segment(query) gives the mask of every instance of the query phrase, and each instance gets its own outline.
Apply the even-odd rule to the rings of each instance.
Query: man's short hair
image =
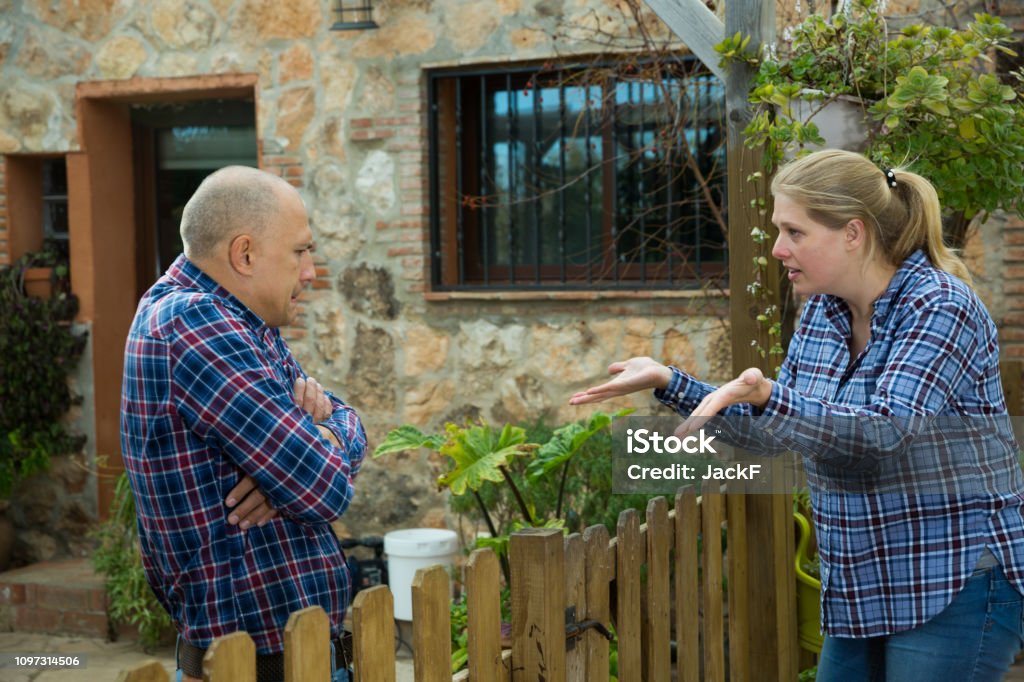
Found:
[[[256,235],[264,233],[278,212],[280,204],[279,193],[283,186],[291,188],[284,180],[261,170],[243,166],[229,166],[216,171],[204,179],[184,208],[180,225],[180,232],[186,256],[193,260],[201,260],[210,256],[219,242],[241,233]]]

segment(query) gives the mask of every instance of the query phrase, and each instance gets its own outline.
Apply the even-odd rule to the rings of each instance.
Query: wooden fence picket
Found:
[[[642,682],[641,586],[641,565],[645,556],[637,510],[627,509],[619,515],[616,540],[616,601],[615,620],[618,638],[618,669],[620,682]]]
[[[749,633],[748,564],[746,514],[746,497],[742,494],[728,494],[726,498],[726,513],[728,560],[727,574],[728,578],[728,596],[729,618],[728,625],[729,639],[729,679],[733,682],[746,682],[751,679],[749,667]]]
[[[722,597],[722,559],[721,530],[723,519],[723,499],[720,493],[705,487],[701,500],[702,514],[703,604],[704,680],[711,682],[725,682],[725,666],[723,640],[724,619]]]
[[[284,668],[285,682],[325,682],[330,680],[331,669],[330,652],[330,622],[324,610],[318,606],[312,606],[290,614],[284,633]]]
[[[677,667],[679,682],[699,682],[701,657],[700,650],[700,607],[698,539],[701,525],[701,511],[694,488],[689,487],[680,491],[675,498],[675,520],[674,560],[675,580]]]
[[[586,591],[586,574],[584,548],[582,536],[576,532],[565,537],[564,541],[566,592],[566,607],[575,607],[575,622],[583,621],[587,612]],[[567,644],[566,659],[566,681],[571,682],[587,682],[588,678],[586,668],[586,651],[581,638],[576,638],[570,649]]]
[[[468,661],[469,679],[475,682],[490,680],[506,680],[509,674],[502,665],[501,646],[500,563],[492,549],[478,549],[471,554],[465,570],[468,628]]]
[[[610,623],[610,583],[613,574],[612,557],[609,546],[609,535],[606,527],[602,525],[594,525],[585,530],[583,536],[585,560],[586,580],[585,596],[587,608],[586,619],[593,619],[608,627]],[[587,682],[609,682],[609,642],[596,629],[588,629],[580,641],[580,645],[585,650]]]
[[[669,524],[667,502],[663,496],[649,500],[646,511],[647,531],[647,581],[646,585],[648,614],[644,624],[645,635],[644,650],[647,668],[646,680],[671,680],[671,636],[670,571],[669,558],[672,538]]]
[[[510,539],[511,587],[513,647],[513,682],[533,682],[542,678],[548,682],[565,682],[565,586],[563,532],[559,529],[531,528],[514,533]]]
[[[451,682],[451,670],[450,607],[450,580],[447,568],[441,564],[430,567],[418,569],[412,582],[413,642],[414,674],[416,682]],[[438,633],[446,633],[443,637]]]
[[[160,662],[153,660],[135,666],[126,671],[122,671],[117,678],[117,682],[169,682],[169,678],[166,671]]]
[[[256,651],[254,642],[246,632],[236,632],[215,639],[207,650],[202,663],[204,682],[256,682],[256,668],[255,661]]]
[[[749,682],[753,675],[777,671],[751,671],[748,623],[753,617],[748,600],[747,499],[708,488],[699,498],[691,487],[676,494],[671,512],[665,497],[649,501],[644,525],[636,509],[620,513],[615,538],[600,524],[566,537],[560,529],[532,528],[512,534],[510,541],[512,628],[511,649],[502,649],[499,559],[491,549],[474,550],[465,568],[468,668],[452,676],[451,663],[449,574],[443,565],[418,570],[413,581],[413,651],[415,682],[609,682],[609,644],[596,628],[585,629],[567,652],[566,611],[574,606],[576,624],[590,619],[615,630],[620,682],[676,680],[680,682]],[[396,682],[393,595],[386,585],[359,591],[352,605],[354,682]],[[326,682],[330,675],[330,628],[327,614],[316,606],[292,614],[284,631],[285,682]],[[248,634],[240,632],[214,640],[202,662],[205,682],[255,682],[256,649]],[[162,665],[151,660],[121,674],[118,682],[168,682]],[[728,657],[725,650],[724,568],[728,569]],[[729,531],[728,556],[723,555],[723,526]],[[793,651],[779,650],[780,670]],[[677,656],[672,664],[673,631]]]
[[[395,657],[395,643],[393,597],[388,587],[382,584],[359,592],[354,599],[352,606],[353,638],[353,652],[355,676],[355,682],[396,682]]]

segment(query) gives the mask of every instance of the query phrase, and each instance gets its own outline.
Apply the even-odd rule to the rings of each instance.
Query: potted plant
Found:
[[[22,284],[25,294],[31,297],[43,299],[48,299],[58,290],[63,289],[68,275],[68,257],[66,244],[52,240],[47,240],[39,251],[27,253],[20,258],[16,265],[20,269]]]
[[[998,209],[1024,214],[1024,78],[1019,73],[1006,75],[1005,83],[990,67],[994,51],[1013,52],[1007,47],[1014,35],[1001,19],[980,13],[963,29],[914,23],[892,31],[876,0],[853,0],[829,19],[813,14],[787,34],[791,39],[774,54],[756,55],[746,51],[746,38],[736,35],[717,46],[724,59],[741,59],[758,69],[749,97],[755,113],[746,131],[749,146],[764,146],[766,171],[771,172],[785,157],[824,144],[819,123],[829,104],[842,100],[859,107],[865,135],[861,151],[885,168],[908,164],[935,184],[944,209],[947,241],[955,248],[963,246],[972,219]]]
[[[85,335],[73,329],[71,323],[77,311],[77,299],[63,292],[46,299],[27,297],[22,288],[22,263],[0,268],[0,407],[0,499],[7,497],[18,480],[47,469],[51,456],[74,452],[80,449],[83,439],[68,432],[62,420],[72,403],[72,396],[68,384],[68,374],[73,371],[85,348]]]

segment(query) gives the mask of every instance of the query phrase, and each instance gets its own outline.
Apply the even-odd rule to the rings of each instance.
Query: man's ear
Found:
[[[852,219],[845,225],[845,242],[849,250],[853,250],[865,244],[867,239],[866,228],[862,220],[858,219]]]
[[[233,270],[243,275],[251,276],[253,272],[254,252],[254,242],[251,236],[244,234],[235,236],[229,243],[229,261]]]

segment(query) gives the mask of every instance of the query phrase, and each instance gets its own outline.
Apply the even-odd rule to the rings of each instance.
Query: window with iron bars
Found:
[[[723,213],[726,187],[724,95],[723,84],[695,59],[680,57],[676,62],[651,68],[638,62],[483,70],[434,71],[429,74],[432,283],[433,290],[682,288],[725,277],[727,256]]]

